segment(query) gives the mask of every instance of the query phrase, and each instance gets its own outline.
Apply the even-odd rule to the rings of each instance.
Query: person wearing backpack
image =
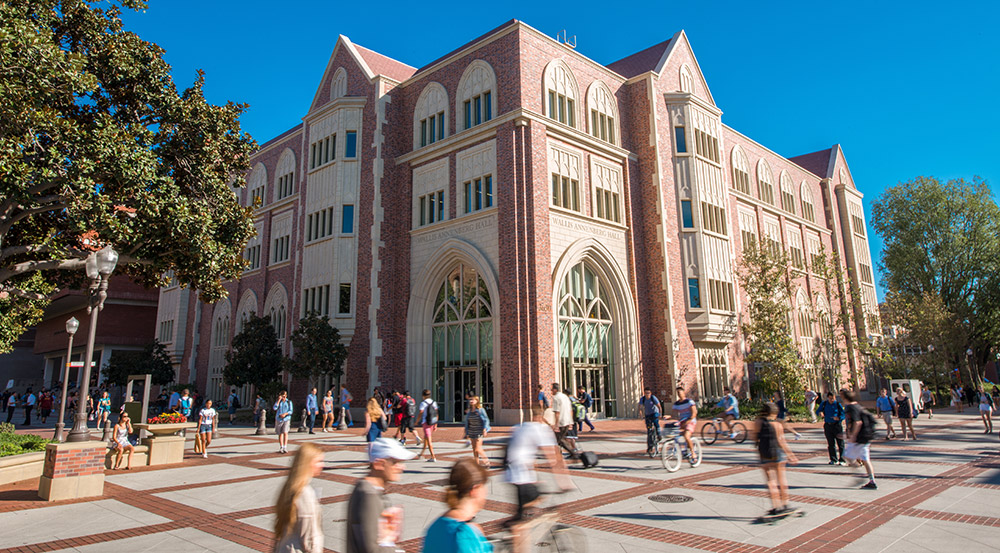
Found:
[[[583,386],[578,386],[576,399],[584,407],[582,420],[577,422],[577,433],[582,432],[583,424],[586,423],[589,427],[591,432],[595,431],[595,427],[589,418],[589,411],[593,405],[593,399]]]
[[[762,408],[756,420],[756,443],[773,508],[768,513],[769,517],[779,515],[792,511],[788,504],[788,487],[785,472],[786,462],[797,463],[797,458],[788,446],[784,436],[784,426],[777,421],[778,409],[774,403],[767,403]]]
[[[228,404],[229,424],[233,426],[236,412],[240,407],[239,397],[237,393],[235,388],[233,388],[230,395],[228,399]]]
[[[857,401],[857,392],[846,388],[840,390],[841,399],[844,404],[847,442],[843,456],[848,460],[849,466],[856,467],[860,464],[867,470],[868,481],[861,489],[877,489],[873,467],[870,457],[870,443],[875,433],[875,417],[861,406]]]
[[[400,408],[402,415],[395,438],[399,440],[401,444],[405,445],[406,441],[406,434],[407,430],[413,434],[416,440],[417,445],[421,445],[421,440],[418,434],[414,430],[414,422],[417,412],[417,406],[415,400],[411,396],[408,391],[403,391],[400,397]]]
[[[434,430],[436,430],[439,417],[439,409],[438,405],[431,397],[431,393],[429,389],[424,389],[422,393],[422,401],[419,407],[419,418],[424,438],[418,458],[422,458],[425,449],[429,449],[430,457],[427,461],[432,462],[436,461],[432,440]]]

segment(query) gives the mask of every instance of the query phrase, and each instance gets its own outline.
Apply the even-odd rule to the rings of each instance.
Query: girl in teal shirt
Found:
[[[493,547],[486,539],[480,526],[468,522],[484,507],[487,497],[486,485],[488,477],[488,471],[471,458],[464,458],[456,463],[451,471],[446,498],[449,510],[436,520],[428,529],[422,549],[423,553],[435,553],[445,551],[459,553],[493,553]]]

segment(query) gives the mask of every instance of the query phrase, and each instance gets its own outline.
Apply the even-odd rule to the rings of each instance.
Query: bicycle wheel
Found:
[[[661,445],[661,460],[665,469],[670,472],[675,472],[680,468],[682,457],[680,447],[674,440]]]
[[[691,466],[696,467],[700,465],[702,461],[702,456],[703,454],[700,440],[696,438],[692,438],[692,444],[693,448],[692,453],[692,459]]]
[[[735,443],[743,443],[746,439],[748,434],[746,427],[743,423],[739,422],[733,422],[733,431],[734,435],[733,439]]]
[[[707,422],[702,428],[701,433],[702,439],[707,445],[711,445],[716,441],[718,434],[718,430],[716,426],[713,422]]]

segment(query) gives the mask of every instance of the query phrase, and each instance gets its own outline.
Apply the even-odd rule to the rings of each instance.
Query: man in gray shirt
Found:
[[[358,481],[349,499],[347,511],[347,530],[346,553],[393,553],[397,551],[396,544],[402,531],[402,508],[390,506],[384,494],[385,483],[397,481],[405,468],[404,461],[413,459],[416,455],[405,448],[398,441],[387,438],[380,438],[372,442],[370,452],[370,470],[368,475]]]

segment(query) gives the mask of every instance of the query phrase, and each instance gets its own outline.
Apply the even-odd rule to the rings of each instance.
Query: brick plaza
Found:
[[[804,439],[788,441],[801,462],[788,470],[791,498],[807,515],[772,525],[756,525],[753,519],[770,507],[766,489],[753,446],[720,442],[706,447],[703,465],[668,474],[657,459],[647,458],[640,420],[600,421],[597,432],[583,434],[580,445],[601,455],[600,466],[585,471],[573,466],[574,490],[560,498],[563,521],[581,528],[588,538],[588,551],[874,552],[887,550],[993,552],[1000,537],[1000,448],[995,435],[984,435],[978,417],[945,413],[917,420],[918,442],[878,441],[871,446],[880,489],[860,490],[864,475],[849,468],[827,465],[826,446],[820,425],[797,425]],[[0,487],[0,553],[55,551],[108,552],[162,551],[271,552],[273,505],[293,455],[278,455],[274,436],[253,436],[249,428],[222,426],[206,460],[188,450],[184,465],[135,468],[131,471],[108,471],[103,498],[47,503],[36,499],[37,479]],[[441,429],[439,462],[410,461],[402,481],[387,488],[392,502],[405,508],[405,529],[400,547],[409,552],[420,551],[422,533],[444,510],[443,487],[452,461],[470,453],[457,426]],[[357,428],[331,435],[291,433],[291,449],[308,439],[326,450],[327,469],[313,483],[323,503],[327,551],[343,551],[347,500],[353,484],[366,470],[363,438]],[[493,468],[488,506],[476,517],[488,534],[497,532],[516,507],[513,492],[498,469]],[[509,428],[499,426],[487,439],[490,456],[498,464]],[[661,494],[687,496],[685,503],[659,503],[649,498]]]

